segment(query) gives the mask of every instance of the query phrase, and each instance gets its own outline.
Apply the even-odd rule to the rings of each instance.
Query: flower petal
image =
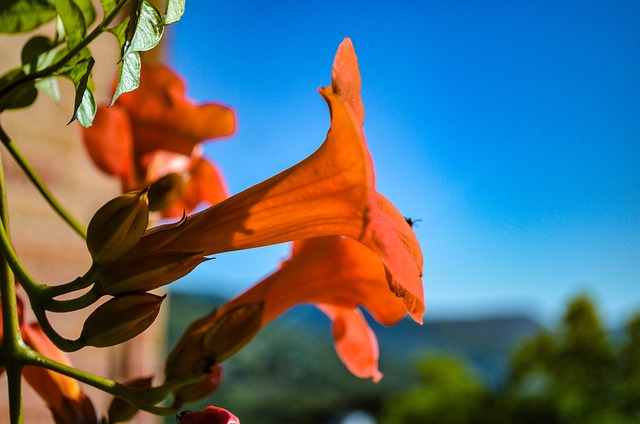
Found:
[[[196,104],[186,98],[184,82],[171,70],[162,64],[145,64],[141,71],[140,88],[120,96],[116,104],[126,109],[131,120],[135,144],[135,154],[139,155],[156,150],[167,150],[189,156],[195,146],[204,140],[231,135],[235,130],[235,114],[229,107],[213,103]]]
[[[108,108],[100,106],[91,127],[82,128],[84,144],[91,158],[98,168],[108,174],[120,178],[122,185],[125,190],[134,186],[135,176],[133,150],[133,135],[129,118],[125,110],[117,105]]]
[[[352,239],[335,236],[295,241],[291,258],[283,263],[279,270],[222,307],[221,312],[241,304],[264,302],[263,319],[263,326],[293,306],[304,303],[320,303],[334,305],[352,309],[362,305],[380,322],[386,325],[393,325],[403,318],[406,312],[402,301],[389,291],[384,267],[379,257],[370,250]]]
[[[345,235],[356,239],[362,236],[369,218],[369,213],[374,197],[374,180],[371,159],[360,130],[354,122],[350,110],[340,97],[331,93],[323,93],[331,109],[332,124],[326,140],[319,149],[306,159],[285,171],[230,198],[204,211],[190,216],[182,229],[182,235],[175,242],[209,254],[257,247],[305,238],[327,235]]]
[[[332,319],[337,352],[343,362],[354,375],[377,381],[382,377],[377,368],[378,354],[377,340],[358,309],[360,305],[367,309],[377,321],[387,325],[395,324],[406,315],[404,303],[389,290],[384,266],[380,258],[369,249],[352,239],[341,237],[322,237],[295,242],[291,258],[283,263],[279,270],[239,296],[222,306],[220,314],[244,304],[263,303],[263,326],[292,307],[304,303],[314,303]]]
[[[352,374],[360,378],[370,378],[376,383],[381,381],[382,375],[378,368],[379,349],[376,335],[369,326],[364,316],[360,310],[329,305],[317,305],[319,309],[332,320],[332,330],[337,354]]]
[[[332,71],[332,83],[331,87],[332,91],[339,95],[349,106],[354,114],[357,122],[361,128],[364,122],[364,106],[360,95],[361,89],[361,78],[356,53],[350,38],[345,38],[339,47],[334,60]]]
[[[168,207],[162,210],[162,216],[165,218],[173,218],[180,217],[185,213],[189,213],[204,202],[214,205],[229,197],[229,192],[221,173],[218,168],[214,164],[203,157],[195,158],[189,173],[189,178],[184,189],[183,195]]]

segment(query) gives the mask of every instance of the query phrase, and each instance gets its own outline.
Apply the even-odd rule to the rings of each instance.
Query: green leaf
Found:
[[[57,46],[53,41],[46,37],[42,36],[35,36],[28,40],[23,47],[21,54],[22,63],[25,73],[30,73],[50,65],[55,57],[57,52]]]
[[[57,53],[57,45],[51,40],[43,36],[36,36],[27,41],[23,48],[21,53],[22,59],[23,69],[26,74],[37,71],[46,67],[53,63]],[[56,77],[37,79],[35,83],[35,88],[42,91],[55,102],[59,103],[60,95]]]
[[[59,16],[62,21],[70,49],[80,44],[84,37],[86,32],[86,25],[83,12],[79,6],[72,0],[53,0],[55,6]]]
[[[35,86],[37,90],[42,92],[49,97],[55,104],[59,103],[60,99],[60,92],[58,84],[56,77],[49,77],[36,80]]]
[[[78,105],[78,92],[76,92],[76,103],[77,104],[76,110],[75,117],[78,121],[83,127],[87,128],[91,126],[97,111],[97,107],[95,99],[91,90],[87,88],[83,91],[82,99]]]
[[[96,107],[95,100],[89,86],[91,83],[91,72],[95,62],[88,49],[85,48],[77,55],[62,69],[57,74],[70,80],[74,84],[75,90],[75,99],[73,116],[70,122],[77,119],[81,125],[86,127],[91,125],[95,113]]]
[[[0,33],[13,33],[26,32],[34,29],[52,20],[56,17],[56,9],[46,0],[2,0],[0,3]]]
[[[111,104],[113,104],[121,94],[135,90],[140,85],[140,78],[141,60],[138,52],[126,53],[121,61],[119,67],[119,78]]]
[[[157,46],[161,39],[164,28],[161,15],[155,7],[147,0],[142,0],[138,9],[136,27],[127,52],[147,51]]]
[[[82,12],[86,26],[88,27],[95,22],[96,18],[96,12],[92,0],[73,0]]]
[[[117,5],[117,1],[115,0],[100,0],[101,5],[103,9],[104,15],[105,16],[109,15],[116,7]]]
[[[8,109],[14,109],[26,107],[32,104],[37,97],[37,91],[34,80],[29,80],[20,84],[19,84],[0,98],[0,111]],[[0,78],[0,87],[3,87],[12,81],[25,76],[23,69],[17,68],[8,72]]]
[[[185,10],[185,0],[168,0],[166,5],[166,9],[164,19],[164,24],[167,25],[174,23],[180,20]]]
[[[121,23],[116,26],[112,28],[107,29],[107,31],[114,35],[117,41],[120,48],[121,56],[124,55],[126,45],[127,41],[127,37],[129,22],[129,17],[127,16]]]

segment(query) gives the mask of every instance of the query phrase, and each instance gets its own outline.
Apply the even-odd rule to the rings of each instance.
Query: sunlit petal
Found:
[[[335,342],[335,348],[339,357],[352,374],[360,378],[371,378],[373,382],[380,382],[382,375],[378,368],[379,349],[377,339],[373,331],[369,326],[364,316],[360,310],[329,305],[316,305],[332,320],[332,331]]]
[[[121,181],[124,189],[130,188],[134,183],[135,179],[133,137],[130,121],[126,111],[118,106],[118,104],[108,108],[100,107],[91,127],[83,128],[83,138],[86,149],[96,166],[106,173],[118,177]]]

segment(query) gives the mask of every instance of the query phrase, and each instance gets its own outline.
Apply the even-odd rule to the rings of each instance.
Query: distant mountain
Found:
[[[541,325],[526,316],[499,316],[470,320],[428,320],[421,326],[407,318],[393,327],[383,327],[373,320],[369,320],[378,338],[380,347],[381,369],[389,368],[394,369],[399,363],[412,365],[418,360],[430,354],[438,353],[456,356],[465,361],[474,368],[480,377],[491,386],[499,385],[505,378],[510,355],[522,340],[538,331]],[[171,347],[189,323],[225,302],[223,297],[212,295],[170,292],[169,346]],[[306,305],[302,305],[291,310],[268,326],[284,329],[293,336],[300,333],[311,337],[318,342],[331,344],[330,323],[326,316],[314,307]],[[386,376],[391,376],[391,372],[386,372]]]

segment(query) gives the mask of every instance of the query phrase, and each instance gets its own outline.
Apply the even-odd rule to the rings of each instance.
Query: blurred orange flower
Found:
[[[45,402],[51,411],[56,424],[93,424],[97,422],[95,410],[90,400],[81,389],[79,383],[71,378],[40,367],[26,366],[23,369],[23,377]],[[22,336],[26,344],[36,351],[55,361],[67,365],[71,365],[70,361],[66,354],[58,349],[42,331],[38,323],[21,325]]]
[[[206,140],[231,135],[235,130],[235,114],[228,107],[212,103],[198,105],[186,98],[184,83],[171,69],[159,64],[142,66],[140,89],[121,95],[116,103],[110,107],[100,106],[92,127],[82,129],[84,142],[90,157],[101,170],[120,179],[124,192],[152,185],[151,203],[155,210],[162,210],[164,217],[181,216],[185,210],[189,212],[203,202],[214,204],[227,197],[227,189],[219,172],[214,164],[202,156],[201,143]]]

